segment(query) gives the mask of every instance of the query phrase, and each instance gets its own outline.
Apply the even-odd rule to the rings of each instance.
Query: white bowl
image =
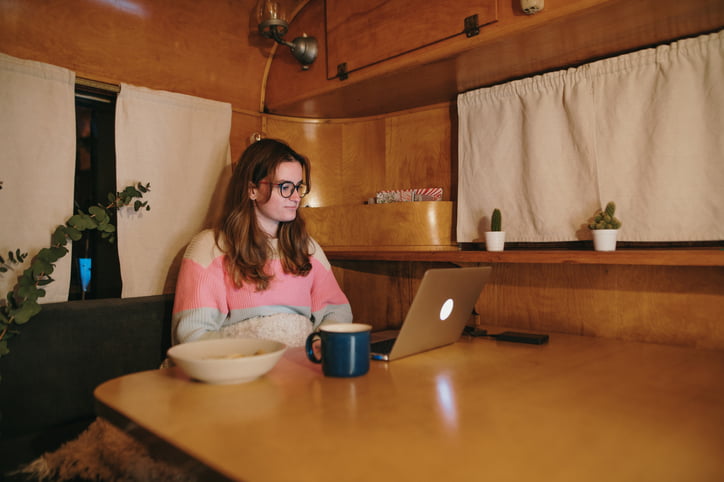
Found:
[[[211,384],[228,384],[243,383],[251,381],[270,371],[280,359],[287,347],[284,343],[270,340],[246,338],[228,338],[190,342],[177,345],[170,348],[167,353],[171,360],[185,372],[191,378]]]

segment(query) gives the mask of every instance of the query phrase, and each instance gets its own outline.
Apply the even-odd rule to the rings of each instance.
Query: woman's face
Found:
[[[269,176],[261,181],[257,187],[250,188],[249,197],[255,201],[255,212],[257,221],[262,229],[270,236],[276,237],[279,223],[293,221],[296,217],[301,198],[299,194],[295,189],[289,198],[285,198],[281,195],[278,184],[285,182],[291,182],[296,185],[303,181],[303,170],[301,164],[296,161],[286,161],[279,164],[273,176]]]

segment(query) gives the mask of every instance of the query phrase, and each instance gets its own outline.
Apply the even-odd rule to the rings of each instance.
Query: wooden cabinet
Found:
[[[422,250],[428,252],[432,251],[457,249],[453,236],[453,201],[430,201],[428,202],[404,202],[368,205],[347,205],[312,208],[303,208],[301,212],[310,233],[326,250],[357,250],[361,253],[372,251],[376,254],[380,250]]]
[[[424,2],[416,0],[326,0],[325,7],[327,45],[327,76],[331,79],[415,50],[456,36],[477,35],[476,28],[495,22],[497,18],[497,0],[439,0]]]
[[[434,40],[445,37],[444,30],[435,34],[417,31],[423,25],[450,24],[460,32],[467,11],[452,14],[444,7],[431,7],[454,2],[414,2],[410,0],[327,0],[328,5],[342,9],[325,23],[325,0],[310,0],[290,24],[289,38],[304,32],[317,37],[320,43],[320,56],[308,71],[303,71],[288,51],[279,51],[269,67],[264,104],[269,113],[311,118],[345,118],[370,116],[454,101],[458,93],[530,75],[568,67],[609,56],[719,29],[724,25],[724,0],[546,0],[544,10],[532,16],[521,12],[519,0],[501,0],[469,3],[495,7],[495,21],[481,29],[474,38],[459,34],[442,41]],[[342,62],[348,63],[349,76],[344,82],[335,77],[337,65]],[[405,5],[408,11],[386,13],[382,4]],[[368,9],[358,14],[355,5],[369,5]],[[481,25],[487,17],[478,17]]]

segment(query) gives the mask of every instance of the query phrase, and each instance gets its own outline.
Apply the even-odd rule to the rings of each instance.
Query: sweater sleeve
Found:
[[[172,321],[172,340],[174,344],[212,337],[218,333],[229,312],[227,301],[223,264],[223,254],[216,246],[212,230],[206,230],[194,237],[184,253],[177,282]]]
[[[334,322],[341,323],[351,323],[354,319],[348,299],[341,289],[335,277],[330,264],[321,246],[313,239],[312,246],[313,281],[311,297],[312,303],[312,312],[315,330],[322,324]]]

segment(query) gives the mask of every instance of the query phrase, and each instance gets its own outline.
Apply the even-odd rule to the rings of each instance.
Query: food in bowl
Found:
[[[230,338],[189,342],[173,346],[167,352],[170,359],[185,373],[190,377],[196,380],[212,384],[230,384],[250,382],[265,374],[274,367],[286,350],[287,346],[283,343],[271,340],[248,338]]]
[[[214,356],[209,357],[206,359],[230,359],[241,358],[251,356],[255,356],[259,355],[264,354],[264,351],[260,350],[258,350],[252,354],[234,353],[234,354]]]

